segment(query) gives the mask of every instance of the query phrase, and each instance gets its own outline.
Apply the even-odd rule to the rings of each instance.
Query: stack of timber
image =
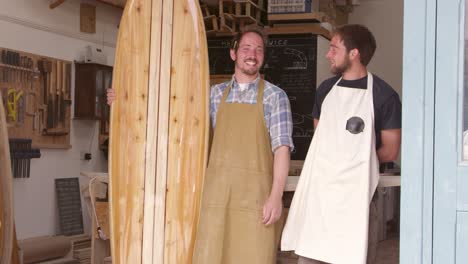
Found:
[[[78,260],[80,264],[90,264],[91,262],[91,239],[87,236],[82,236],[80,237],[75,238],[77,239],[72,239],[72,247],[73,253],[72,251],[73,257],[74,259]]]
[[[6,118],[2,99],[0,101],[0,263],[11,263],[12,257],[13,247],[16,242],[14,239],[14,228],[13,209],[12,182],[11,165],[9,148]]]
[[[109,167],[110,187],[110,219],[112,264],[130,263],[167,263],[182,264],[191,262],[199,211],[202,184],[207,158],[209,123],[209,78],[206,36],[198,0],[129,0],[126,5],[120,25],[113,79],[113,85],[116,91],[116,99],[111,108],[110,153]]]

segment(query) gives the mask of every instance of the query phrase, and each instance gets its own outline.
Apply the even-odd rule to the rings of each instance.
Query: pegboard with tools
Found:
[[[48,148],[65,149],[70,148],[70,132],[71,78],[72,66],[71,62],[19,51],[4,48],[0,48],[0,91],[7,117],[7,125],[9,138],[17,138],[32,139],[32,148]]]

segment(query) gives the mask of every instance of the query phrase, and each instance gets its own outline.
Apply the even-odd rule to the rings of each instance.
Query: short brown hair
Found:
[[[376,49],[376,41],[373,35],[368,28],[362,25],[356,24],[350,24],[339,27],[334,31],[333,36],[337,35],[340,36],[342,41],[348,52],[353,49],[358,49],[360,56],[360,61],[365,67],[370,62],[373,56]]]
[[[247,26],[233,37],[231,44],[231,49],[235,50],[237,53],[238,47],[239,49],[239,44],[241,41],[244,35],[248,33],[254,33],[258,35],[262,38],[264,45],[264,47],[266,47],[267,41],[267,36],[264,32],[263,29],[257,26]]]

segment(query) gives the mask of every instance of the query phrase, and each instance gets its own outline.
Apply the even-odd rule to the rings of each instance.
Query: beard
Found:
[[[347,70],[351,67],[351,63],[348,57],[345,57],[345,59],[343,63],[339,65],[332,66],[331,68],[331,72],[336,75],[341,75]]]
[[[257,64],[256,66],[244,67],[237,62],[239,61],[236,61],[236,66],[240,69],[243,74],[251,76],[256,75],[259,73],[260,67],[257,67],[258,63],[258,60],[254,59],[246,59],[245,61],[244,59],[244,64],[248,65],[247,64],[246,62],[251,61],[255,62]]]

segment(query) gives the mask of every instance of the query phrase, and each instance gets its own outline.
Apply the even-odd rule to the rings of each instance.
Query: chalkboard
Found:
[[[317,36],[314,34],[304,34],[302,35],[270,35],[266,51],[266,56],[263,69],[265,75],[265,79],[283,89],[288,95],[291,105],[293,124],[293,140],[295,145],[295,149],[291,155],[291,159],[296,160],[304,160],[306,155],[314,132],[312,112],[316,87],[316,76]]]
[[[314,100],[316,85],[316,76],[317,36],[313,34],[284,35],[270,35],[268,40],[265,57],[264,65],[261,71],[264,75],[266,80],[276,85],[285,91],[289,98],[291,105],[293,120],[293,140],[295,145],[295,149],[291,155],[291,159],[296,160],[304,160],[306,156],[313,134],[313,122],[312,111]],[[223,74],[234,74],[234,64],[229,55],[230,42],[231,38],[214,38],[208,40],[208,48],[210,68],[210,74],[214,75]]]
[[[217,38],[209,38],[207,42],[208,46],[209,61],[209,65],[210,75],[228,75],[234,73],[234,63],[230,57],[230,44],[233,37],[219,37]]]

